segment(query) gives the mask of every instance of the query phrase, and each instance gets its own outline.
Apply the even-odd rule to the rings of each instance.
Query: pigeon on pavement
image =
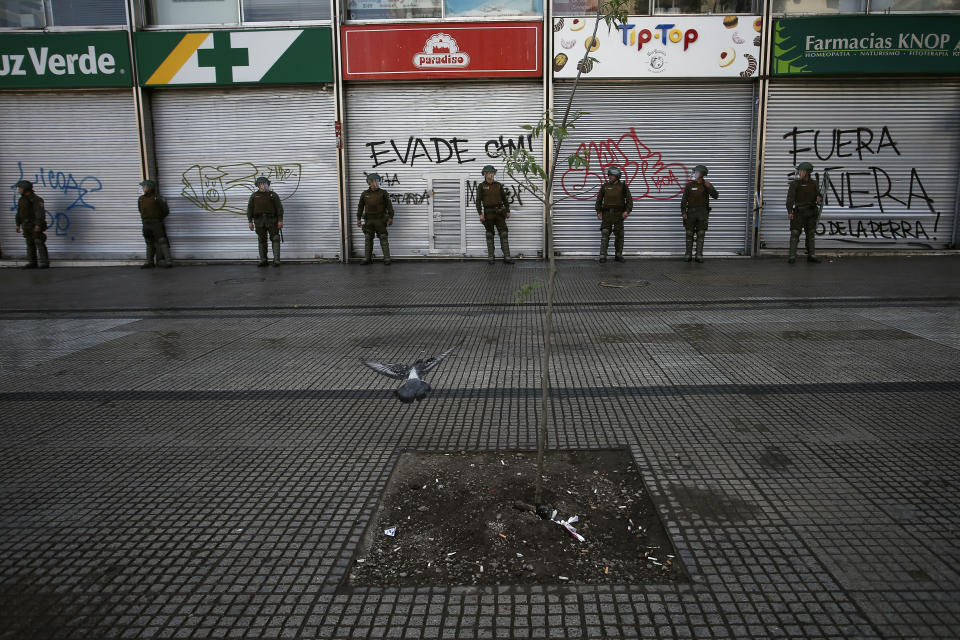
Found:
[[[405,380],[393,394],[403,403],[411,403],[415,400],[420,401],[425,398],[431,389],[430,385],[422,377],[434,368],[457,347],[452,347],[440,354],[426,359],[418,359],[412,365],[398,364],[389,364],[371,361],[365,361],[366,365],[381,374],[392,378]]]

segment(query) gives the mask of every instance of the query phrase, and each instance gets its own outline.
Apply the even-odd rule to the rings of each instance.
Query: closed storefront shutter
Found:
[[[267,176],[284,206],[284,242],[281,256],[294,259],[337,258],[340,252],[340,232],[337,191],[336,152],[334,141],[334,105],[332,93],[316,87],[300,88],[269,88],[228,90],[166,90],[153,93],[152,108],[160,189],[172,207],[167,226],[174,258],[221,259],[256,259],[257,251],[256,235],[247,226],[246,209],[256,176]]]
[[[22,237],[16,235],[13,224],[17,198],[13,185],[23,178],[33,182],[37,194],[44,199],[47,216],[47,245],[52,259],[127,259],[143,256],[144,246],[136,204],[140,171],[136,110],[131,91],[119,91],[0,93],[0,157],[4,183],[7,187],[7,223],[0,226],[4,256],[25,256],[25,245]]]
[[[763,172],[763,213],[760,229],[761,249],[784,249],[789,244],[789,223],[785,206],[789,181],[798,162],[809,161],[825,198],[818,229],[817,248],[908,249],[942,248],[952,244],[957,207],[958,173],[960,169],[960,81],[897,81],[815,80],[776,82],[771,84]]]
[[[362,191],[366,188],[365,174],[375,172],[384,177],[381,186],[390,193],[397,217],[389,230],[392,256],[486,256],[485,232],[475,209],[476,184],[484,179],[480,170],[489,163],[498,169],[497,178],[510,193],[509,241],[512,254],[535,258],[542,249],[542,204],[528,194],[519,192],[504,171],[503,160],[495,157],[501,148],[536,145],[532,150],[538,159],[542,157],[540,143],[532,140],[522,126],[537,123],[542,105],[542,84],[529,82],[465,83],[443,84],[356,85],[347,87],[348,202],[352,224],[352,244],[355,257],[363,254],[364,235],[356,225],[356,208]]]
[[[684,252],[684,232],[680,210],[681,194],[694,166],[702,163],[710,169],[707,179],[717,188],[720,198],[712,202],[704,253],[716,255],[732,255],[746,252],[749,248],[754,148],[754,91],[753,84],[683,81],[679,82],[634,83],[594,82],[579,85],[572,110],[589,112],[576,122],[576,127],[562,148],[553,195],[556,199],[554,231],[557,252],[567,255],[596,255],[599,250],[599,224],[594,211],[595,198],[609,165],[621,167],[634,199],[634,210],[625,225],[625,255],[672,255]],[[566,107],[571,85],[564,82],[555,86],[555,105],[559,118]],[[566,157],[578,151],[590,157],[589,168],[567,168]]]

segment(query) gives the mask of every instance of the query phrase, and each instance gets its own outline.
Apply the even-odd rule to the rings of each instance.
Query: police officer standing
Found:
[[[140,268],[152,268],[157,265],[169,268],[173,266],[167,237],[163,220],[169,215],[169,207],[164,198],[157,193],[157,184],[152,180],[146,180],[140,183],[143,192],[138,199],[138,209],[140,213],[142,224],[142,232],[146,246],[146,261]]]
[[[370,187],[362,192],[357,211],[357,220],[362,229],[365,236],[365,257],[361,264],[367,265],[371,264],[373,255],[373,239],[375,234],[379,240],[385,266],[391,264],[387,227],[393,224],[394,212],[392,202],[388,193],[379,187],[380,175],[376,173],[367,174],[367,182]]]
[[[491,165],[486,165],[482,170],[484,180],[477,186],[476,201],[476,206],[480,219],[486,230],[486,239],[488,258],[488,263],[494,264],[494,227],[499,235],[504,262],[508,264],[513,264],[510,252],[508,240],[508,230],[506,221],[510,216],[509,203],[502,184],[495,180],[496,168]]]
[[[711,183],[705,179],[709,169],[703,165],[697,165],[694,169],[694,179],[688,182],[684,189],[681,202],[681,211],[685,230],[686,242],[684,261],[690,262],[692,258],[694,240],[696,240],[696,262],[703,263],[703,248],[705,233],[708,227],[708,218],[710,209],[709,198],[718,199],[718,193]]]
[[[798,165],[797,171],[798,179],[790,181],[786,202],[786,206],[790,223],[790,239],[788,263],[793,264],[796,259],[797,249],[801,230],[805,231],[807,258],[808,262],[815,263],[820,263],[821,259],[816,256],[815,243],[816,228],[819,216],[819,206],[822,202],[822,198],[817,181],[810,179],[813,168],[810,162],[803,162]]]
[[[628,186],[621,181],[622,172],[619,167],[612,166],[607,169],[608,182],[603,185],[599,191],[595,205],[597,216],[601,221],[601,245],[599,263],[606,263],[611,231],[615,236],[615,260],[623,263],[624,227],[624,220],[630,215],[633,205],[632,196]]]
[[[258,236],[259,260],[258,267],[267,267],[267,236],[269,232],[273,253],[273,267],[280,267],[280,231],[283,227],[283,208],[280,197],[270,189],[270,181],[263,175],[254,180],[257,190],[252,193],[248,202],[247,215],[250,230],[255,230]]]
[[[22,232],[26,242],[28,264],[22,268],[49,268],[49,263],[48,251],[45,243],[46,237],[44,232],[47,227],[45,210],[43,199],[34,193],[32,183],[26,180],[21,180],[16,185],[20,197],[18,203],[16,218],[16,233]]]

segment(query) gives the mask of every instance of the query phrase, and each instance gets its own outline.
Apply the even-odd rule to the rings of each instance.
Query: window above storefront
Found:
[[[874,13],[960,11],[960,0],[773,0],[771,7],[774,15],[795,15],[844,14]]]
[[[124,0],[3,0],[0,4],[0,28],[29,29],[41,29],[55,27],[126,26],[126,13]]]
[[[543,12],[542,0],[346,0],[345,5],[346,19],[354,21],[379,20],[448,19],[455,20],[466,18],[494,18],[540,16]]]
[[[156,26],[227,25],[316,21],[326,21],[330,19],[330,0],[145,0],[147,25]]]
[[[709,15],[746,14],[755,15],[760,9],[758,0],[628,0],[626,10],[628,15],[687,14]],[[553,0],[553,14],[558,16],[594,15],[597,9],[597,0]]]

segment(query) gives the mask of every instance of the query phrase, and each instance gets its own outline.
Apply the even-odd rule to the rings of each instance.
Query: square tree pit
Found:
[[[546,453],[543,501],[555,521],[579,517],[571,525],[583,539],[582,543],[561,524],[538,516],[523,506],[534,503],[536,452],[427,453],[409,452],[401,455],[343,587],[368,587],[581,584],[665,584],[688,580],[628,450],[577,450]]]

